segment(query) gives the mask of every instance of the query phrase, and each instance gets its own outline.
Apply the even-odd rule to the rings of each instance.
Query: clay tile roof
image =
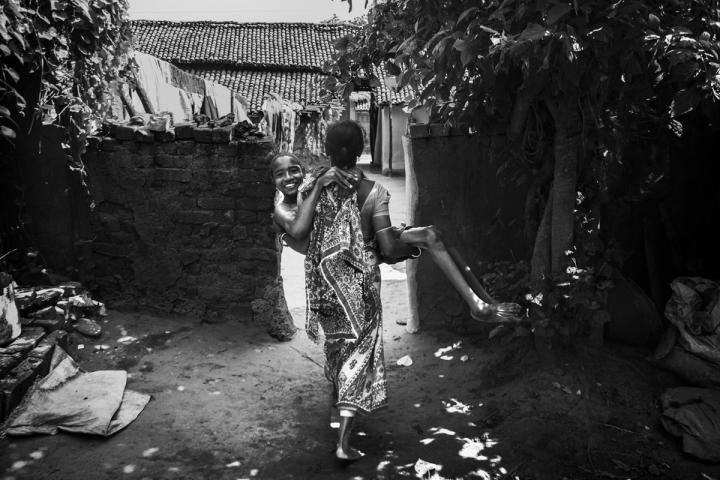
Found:
[[[276,92],[287,100],[305,105],[321,103],[318,86],[323,64],[330,59],[334,50],[334,42],[340,37],[357,31],[358,27],[344,24],[284,23],[248,23],[207,21],[181,22],[146,20],[136,20],[131,22],[136,49],[170,62],[183,69],[207,79],[215,81],[245,96],[249,100],[251,112],[259,110],[265,95]],[[406,95],[392,92],[381,83],[376,95],[380,103],[398,103],[404,101]]]
[[[265,95],[269,93],[277,93],[283,98],[304,105],[323,104],[318,86],[320,74],[316,73],[296,71],[272,71],[237,69],[209,68],[197,68],[191,67],[185,69],[189,72],[220,84],[240,93],[248,99],[251,111],[259,111]]]

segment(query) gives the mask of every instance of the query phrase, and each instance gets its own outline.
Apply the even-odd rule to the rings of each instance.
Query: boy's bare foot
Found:
[[[504,303],[490,304],[478,299],[475,304],[470,313],[472,318],[479,321],[493,323],[519,321],[522,314],[522,308],[519,304],[513,303]]]
[[[346,448],[348,449],[343,449],[342,446],[338,446],[335,453],[338,460],[345,461],[354,461],[358,460],[364,456],[365,454],[358,450],[351,447]]]
[[[479,299],[476,299],[475,303],[470,312],[473,319],[481,321],[490,321],[495,312],[493,305],[485,302]]]

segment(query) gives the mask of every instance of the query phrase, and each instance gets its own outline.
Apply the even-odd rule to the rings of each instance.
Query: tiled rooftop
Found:
[[[240,93],[248,99],[251,111],[259,111],[265,95],[269,93],[278,93],[283,98],[304,105],[322,103],[316,82],[321,75],[317,73],[236,69],[206,68],[197,68],[191,67],[186,69],[191,73],[216,82]]]
[[[250,104],[250,111],[258,111],[265,95],[269,93],[277,93],[286,99],[304,105],[321,103],[318,81],[323,63],[329,60],[335,50],[333,44],[340,37],[356,31],[358,27],[342,24],[286,23],[248,23],[203,21],[183,22],[136,20],[132,22],[136,49],[170,62],[197,75],[222,84],[246,97]],[[403,102],[408,92],[400,94],[392,92],[382,82],[376,94],[378,103]]]
[[[271,65],[283,67],[299,67],[309,70],[319,70],[334,51],[333,43],[337,39],[358,29],[350,25],[299,23],[249,23],[201,21],[195,22],[179,22],[138,20],[132,22],[137,49],[163,59],[185,63],[204,62],[220,62],[239,66],[258,65]]]

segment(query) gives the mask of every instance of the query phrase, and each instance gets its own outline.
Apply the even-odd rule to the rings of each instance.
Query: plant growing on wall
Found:
[[[529,280],[534,299],[542,292],[545,298],[572,298],[580,305],[597,307],[595,299],[603,299],[604,279],[589,281],[608,260],[587,246],[596,244],[599,221],[597,205],[607,188],[603,174],[610,163],[636,160],[623,157],[626,145],[642,137],[664,145],[683,132],[682,121],[694,111],[706,114],[706,122],[718,121],[715,117],[720,96],[720,12],[717,1],[660,0],[656,2],[581,0],[399,0],[374,4],[366,28],[337,42],[337,58],[328,68],[327,89],[349,92],[356,77],[371,77],[375,64],[397,77],[398,89],[409,86],[417,93],[409,105],[426,105],[444,122],[469,124],[473,130],[504,129],[514,145],[514,152],[499,169],[518,164],[531,164],[536,178],[531,193],[540,193]],[[576,287],[579,282],[589,286],[580,293]],[[585,295],[591,289],[595,297]]]
[[[6,190],[21,191],[23,185],[18,185],[18,163],[22,158],[37,152],[39,141],[31,141],[31,135],[40,123],[48,124],[55,123],[65,127],[68,134],[63,146],[67,154],[67,163],[70,168],[82,169],[81,157],[87,136],[99,125],[99,120],[110,111],[112,86],[122,74],[122,68],[126,65],[125,56],[130,46],[130,33],[126,0],[6,0],[0,6],[0,151],[5,162],[1,166]],[[2,229],[17,229],[19,225],[9,225],[6,211]]]

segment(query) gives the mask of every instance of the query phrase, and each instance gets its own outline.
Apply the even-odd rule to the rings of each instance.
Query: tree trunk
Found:
[[[537,231],[535,241],[531,262],[531,288],[536,291],[541,287],[542,283],[548,276],[550,272],[551,242],[551,218],[553,193],[551,189],[539,227]]]
[[[566,267],[566,252],[572,248],[575,219],[574,212],[576,199],[578,158],[580,153],[582,128],[577,96],[569,96],[556,103],[548,102],[548,106],[554,120],[555,127],[554,150],[554,165],[552,205],[551,219],[552,233],[550,265],[552,276],[560,275]]]

